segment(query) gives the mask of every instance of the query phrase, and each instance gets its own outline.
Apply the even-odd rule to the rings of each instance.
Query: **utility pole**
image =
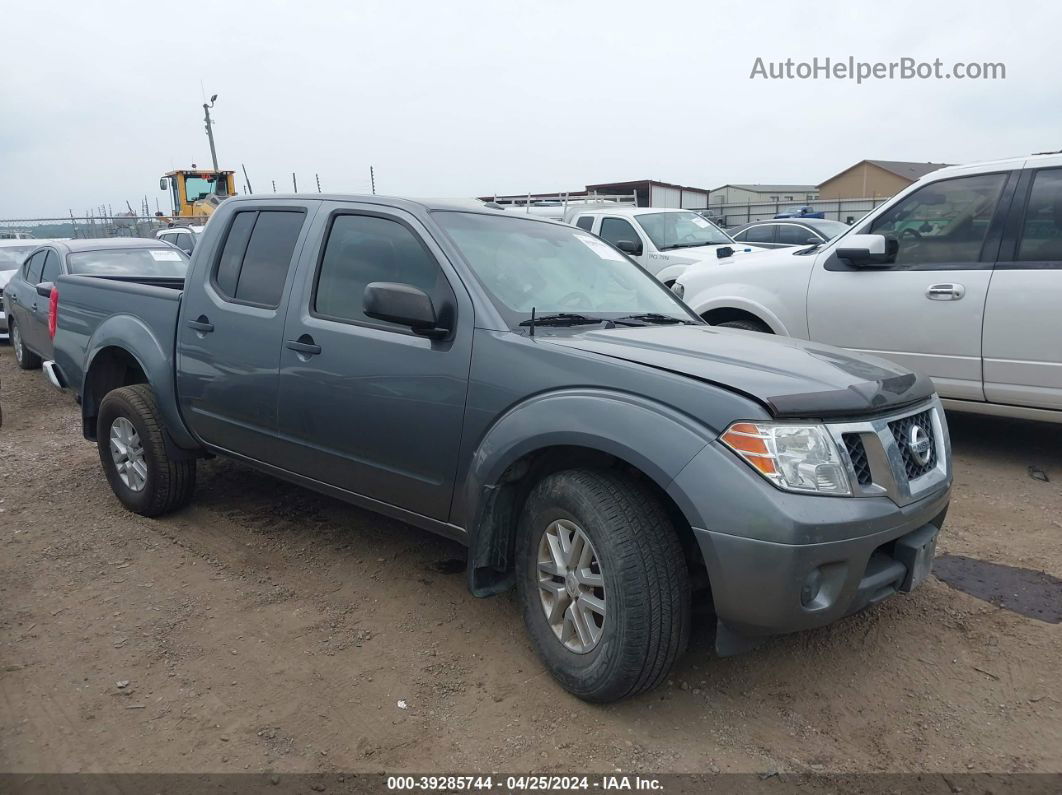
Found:
[[[370,165],[370,175],[371,189],[372,195],[376,194],[375,186],[374,171],[374,167]]]
[[[297,186],[296,173],[294,172],[292,173],[293,189],[293,193],[298,193]]]
[[[271,180],[273,193],[276,193],[276,185],[275,180]]]
[[[214,172],[219,170],[215,147],[214,139],[212,131],[212,122],[210,114],[210,109],[214,107],[214,104],[217,98],[217,93],[211,96],[209,104],[203,103],[204,113],[205,127],[209,142]]]
[[[315,177],[317,189],[317,191],[320,195],[321,191],[321,187],[319,178],[319,174],[315,173]]]
[[[245,192],[249,194],[249,195],[253,195],[253,190],[246,168],[245,164],[241,163],[241,167],[243,171],[245,178]]]

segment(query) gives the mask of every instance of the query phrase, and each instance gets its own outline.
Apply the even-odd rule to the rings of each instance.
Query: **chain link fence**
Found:
[[[117,214],[113,215],[99,215],[31,218],[0,219],[0,239],[73,239],[127,237],[154,237],[156,232],[170,225],[170,218],[154,216],[140,216],[132,214]]]

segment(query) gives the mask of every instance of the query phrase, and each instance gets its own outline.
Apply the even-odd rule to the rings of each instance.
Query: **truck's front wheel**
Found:
[[[688,571],[674,528],[656,498],[633,478],[603,471],[573,470],[552,474],[536,485],[527,500],[519,529],[517,553],[518,583],[525,622],[538,653],[563,688],[588,701],[609,702],[649,690],[663,680],[688,641],[690,618]]]
[[[127,509],[144,516],[153,517],[172,511],[186,504],[191,498],[195,483],[195,459],[175,459],[168,456],[158,408],[149,386],[139,384],[116,389],[107,394],[101,403],[97,424],[97,443],[102,466],[112,490]]]

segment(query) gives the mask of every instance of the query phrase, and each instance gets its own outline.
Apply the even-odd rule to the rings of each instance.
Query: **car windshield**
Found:
[[[21,266],[29,252],[39,245],[35,243],[31,245],[21,246],[6,246],[0,247],[0,271],[5,271],[14,270]]]
[[[734,242],[729,236],[709,221],[695,212],[662,212],[656,213],[640,214],[634,217],[659,251],[672,249],[708,245],[725,245]]]
[[[437,211],[433,215],[453,241],[510,326],[515,327],[529,318],[533,308],[537,317],[559,313],[568,313],[608,319],[637,315],[660,315],[690,321],[692,316],[665,287],[612,246],[593,235],[565,225],[514,218],[453,211]]]
[[[821,234],[826,238],[830,239],[834,238],[847,231],[851,228],[849,225],[839,221],[823,220],[810,226]]]
[[[135,248],[105,249],[72,253],[67,256],[68,271],[73,274],[184,278],[190,259],[181,251],[168,246],[164,248]]]

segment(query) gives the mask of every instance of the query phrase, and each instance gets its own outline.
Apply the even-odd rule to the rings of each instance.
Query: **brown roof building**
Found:
[[[893,196],[921,177],[947,165],[940,163],[875,160],[863,160],[837,174],[819,185],[819,199],[878,198]]]

